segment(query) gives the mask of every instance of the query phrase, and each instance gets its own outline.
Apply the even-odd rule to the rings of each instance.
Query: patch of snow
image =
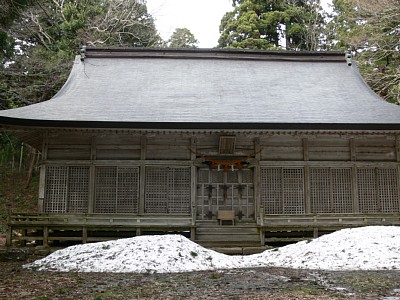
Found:
[[[275,266],[280,267],[310,269],[339,270],[400,270],[400,227],[388,226],[373,226],[367,227],[341,230],[310,241],[304,241],[277,249],[264,251],[263,253],[246,256],[229,256],[204,248],[180,235],[139,236],[132,238],[97,243],[78,245],[59,250],[44,258],[23,266],[41,271],[82,272],[115,272],[158,273],[181,272]]]
[[[311,241],[304,241],[277,249],[276,251],[267,251],[261,254],[255,255],[248,259],[255,260],[264,261],[266,265],[271,266],[308,269],[341,270],[385,270],[400,269],[400,227],[388,226],[373,226],[368,227],[345,229],[318,238]]]
[[[204,248],[181,235],[157,235],[155,236],[141,236],[119,240],[73,246],[57,251],[50,255],[27,266],[39,270],[61,271],[94,272],[121,272],[156,273],[179,272],[220,269],[239,268],[241,265],[241,259],[233,259],[232,257]]]

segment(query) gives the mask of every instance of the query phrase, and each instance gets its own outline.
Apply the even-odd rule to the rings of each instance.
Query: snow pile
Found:
[[[277,249],[265,251],[260,254],[245,256],[230,256],[218,253],[204,248],[184,237],[179,235],[145,236],[98,243],[72,246],[55,252],[49,256],[24,266],[35,270],[90,272],[120,272],[155,273],[181,272],[269,266],[297,268],[336,270],[371,270],[400,269],[400,227],[384,226],[376,226],[341,230],[310,241],[304,241]]]
[[[59,250],[44,258],[25,266],[37,270],[89,272],[136,272],[141,273],[154,272],[161,273],[236,268],[240,267],[241,260],[236,260],[226,255],[204,248],[199,245],[180,235],[159,235],[155,236],[141,236],[132,238],[89,244],[78,245]]]
[[[351,229],[345,229],[332,233],[310,241],[304,241],[274,250],[266,251],[248,258],[251,263],[257,261],[262,265],[281,267],[309,269],[342,270],[379,270],[400,269],[400,227],[386,226],[373,226],[367,227]]]

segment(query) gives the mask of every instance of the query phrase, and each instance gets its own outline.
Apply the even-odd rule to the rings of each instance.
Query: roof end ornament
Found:
[[[80,58],[82,62],[83,62],[86,57],[86,46],[82,46],[80,50],[80,52],[81,58]]]
[[[348,66],[351,66],[352,64],[352,55],[350,50],[349,50],[345,52],[346,61]]]

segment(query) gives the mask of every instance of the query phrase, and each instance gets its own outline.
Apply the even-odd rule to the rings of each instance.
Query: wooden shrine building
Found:
[[[289,241],[316,236],[322,232],[348,227],[371,225],[400,225],[400,107],[388,103],[373,93],[361,78],[355,66],[343,52],[301,52],[198,49],[146,49],[86,48],[76,59],[69,78],[62,89],[51,100],[29,106],[0,112],[0,127],[41,151],[40,188],[38,198],[38,212],[24,213],[15,212],[10,216],[8,244],[14,239],[33,240],[75,240],[84,242],[151,233],[181,232],[202,244],[210,246],[261,246],[271,242],[283,240]],[[12,236],[12,229],[22,229],[26,234],[21,237]]]

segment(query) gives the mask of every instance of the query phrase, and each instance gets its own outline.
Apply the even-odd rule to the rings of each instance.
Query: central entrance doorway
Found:
[[[220,171],[216,169],[200,168],[197,175],[197,220],[217,220],[218,211],[234,211],[236,221],[255,221],[255,216],[254,186],[253,184],[254,180],[253,169],[247,169],[237,170],[226,172]]]

